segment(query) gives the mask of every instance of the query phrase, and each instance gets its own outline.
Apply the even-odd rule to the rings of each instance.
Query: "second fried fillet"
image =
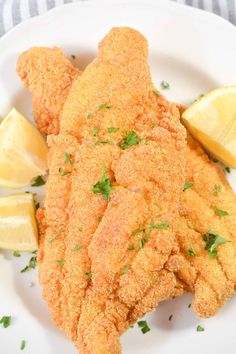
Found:
[[[225,302],[233,296],[236,285],[236,197],[228,183],[224,174],[219,167],[212,163],[199,144],[189,136],[188,138],[187,171],[187,181],[192,183],[192,187],[184,192],[181,199],[181,217],[177,236],[182,253],[186,260],[183,268],[178,272],[178,276],[183,280],[195,295],[193,306],[197,314],[202,317],[208,317],[214,315]],[[211,254],[204,238],[209,237],[209,232],[228,241],[218,246],[216,250],[217,254]]]
[[[71,87],[72,82],[77,78],[80,73],[65,56],[63,52],[58,48],[34,47],[20,55],[17,64],[17,72],[27,88],[32,92],[33,98],[33,113],[38,129],[44,134],[58,134],[59,130],[60,115],[66,98]]]
[[[111,31],[100,44],[98,58],[89,65],[79,80],[75,80],[63,109],[60,135],[50,137],[49,176],[46,189],[45,209],[40,211],[41,237],[39,260],[40,282],[52,316],[57,325],[75,342],[81,353],[120,353],[119,336],[135,321],[149,311],[154,310],[160,301],[170,298],[175,292],[178,285],[174,273],[165,266],[179,252],[175,237],[179,216],[180,195],[184,181],[185,155],[185,129],[180,125],[178,109],[174,105],[158,99],[154,94],[147,61],[147,43],[142,35],[130,28],[116,28]]]

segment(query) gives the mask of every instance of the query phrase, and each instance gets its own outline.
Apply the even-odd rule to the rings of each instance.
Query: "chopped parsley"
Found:
[[[171,321],[173,317],[173,314],[170,315],[168,320]]]
[[[37,176],[34,180],[31,185],[33,187],[38,187],[44,185],[46,183],[42,176]]]
[[[140,141],[141,143],[141,138],[138,137],[135,131],[131,131],[123,140],[121,144],[122,145],[120,145],[123,150],[134,145],[139,143]]]
[[[16,257],[21,257],[21,255],[19,251],[17,250],[16,249],[13,253],[13,256]]]
[[[170,87],[170,85],[167,81],[163,80],[160,84],[161,88],[164,89],[169,89]]]
[[[120,129],[115,127],[114,127],[111,127],[107,128],[108,133],[114,133],[118,131]]]
[[[71,54],[71,57],[74,61],[76,58],[77,57],[73,54]]]
[[[92,272],[85,272],[85,273],[89,280],[93,279],[92,278]]]
[[[30,271],[31,269],[35,269],[37,265],[37,256],[33,256],[29,261],[28,265],[24,266],[26,267],[22,269],[21,272],[22,273]]]
[[[23,340],[22,339],[21,344],[20,350],[24,350],[26,346],[26,342],[27,341]]]
[[[128,250],[134,250],[135,249],[133,244],[130,244],[128,248]]]
[[[79,244],[81,245],[75,245],[73,249],[76,251],[81,250],[84,246],[84,244]]]
[[[37,211],[40,207],[40,203],[38,202],[36,203],[35,204],[35,208]]]
[[[65,152],[64,157],[64,162],[63,160],[64,164],[65,164],[69,162],[71,165],[75,163],[74,162],[71,158],[71,154],[70,154],[67,152]]]
[[[94,127],[93,130],[93,136],[97,136],[99,129],[96,127]]]
[[[150,331],[150,329],[146,321],[139,321],[137,322],[139,327],[140,327],[143,334],[144,334]]]
[[[147,243],[149,239],[148,238],[147,236],[139,240],[139,249],[142,249],[144,247],[145,243]]]
[[[191,182],[187,182],[184,184],[183,191],[184,192],[193,187],[193,183]]]
[[[10,326],[11,322],[11,316],[3,316],[0,320],[0,324],[2,324],[4,328],[6,328]]]
[[[105,200],[109,201],[110,199],[110,194],[112,190],[112,184],[111,180],[107,175],[107,170],[105,166],[103,166],[103,172],[100,180],[94,185],[93,184],[92,190],[94,194],[102,194],[102,199]]]
[[[204,240],[206,244],[205,249],[206,250],[208,251],[209,256],[214,257],[216,257],[217,253],[217,247],[222,244],[232,241],[225,239],[211,231],[209,231],[203,236],[203,240]]]
[[[62,232],[62,228],[59,228],[54,237],[48,241],[50,243],[54,242],[58,237],[61,233]]]
[[[128,273],[129,269],[130,268],[126,267],[120,271],[120,273],[121,275],[126,274]]]
[[[145,231],[146,227],[144,226],[142,227],[141,228],[137,230],[132,233],[132,236],[135,236],[140,233]]]
[[[224,168],[225,172],[230,173],[231,171],[229,167],[226,167]]]
[[[191,308],[191,302],[188,306],[188,308]]]
[[[88,121],[89,120],[93,118],[93,114],[91,113],[90,112],[87,116]]]
[[[95,142],[95,145],[105,144],[109,144],[110,142],[107,140],[100,140],[99,142],[99,140]]]
[[[62,177],[63,176],[67,175],[71,173],[71,171],[67,171],[61,168],[59,168],[59,173]]]
[[[221,192],[222,186],[218,184],[219,185],[215,185],[214,187],[214,191],[213,195],[215,196],[219,196],[217,195]]]
[[[104,109],[110,109],[112,106],[106,103],[101,104],[98,108],[97,111],[98,112]]]
[[[78,230],[80,231],[78,232],[83,232],[83,228],[81,227],[80,226]]]
[[[201,332],[205,331],[204,327],[203,327],[200,325],[198,325],[196,329],[197,332]]]
[[[161,94],[158,90],[154,89],[152,92],[158,97],[162,96],[161,95]]]
[[[153,229],[159,229],[166,230],[169,226],[168,220],[164,220],[164,221],[158,224],[155,224],[151,223],[148,230],[147,235],[149,237]]]
[[[194,248],[189,248],[187,251],[190,256],[194,257],[196,255],[193,249]]]
[[[212,207],[217,215],[221,217],[223,217],[228,215],[230,214],[226,211],[220,209],[216,206],[212,206]]]
[[[56,260],[57,263],[61,266],[63,266],[65,262],[65,260],[59,259],[61,260]]]

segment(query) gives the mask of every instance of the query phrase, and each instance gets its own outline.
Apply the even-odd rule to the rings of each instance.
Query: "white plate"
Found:
[[[150,63],[154,81],[157,87],[163,79],[170,83],[171,89],[165,92],[170,99],[188,104],[201,94],[217,87],[230,84],[236,84],[236,28],[217,16],[167,1],[129,1],[105,1],[79,2],[58,8],[41,17],[32,19],[18,26],[0,40],[0,112],[3,117],[13,105],[29,117],[31,113],[31,95],[22,88],[22,84],[15,72],[16,59],[21,52],[32,46],[61,46],[68,55],[73,54],[78,55],[78,64],[83,68],[96,54],[98,41],[114,26],[131,26],[141,31],[149,39]],[[161,304],[158,311],[146,317],[152,330],[144,336],[138,328],[131,329],[122,338],[123,354],[168,354],[172,353],[183,354],[197,354],[201,351],[205,354],[235,354],[236,341],[235,328],[236,299],[226,305],[215,318],[204,320],[197,319],[188,305],[191,300],[191,295]],[[23,338],[28,342],[24,353],[43,354],[76,354],[72,343],[51,323],[46,305],[42,299],[37,281],[37,271],[21,274],[20,271],[31,256],[27,255],[15,259],[11,254],[0,254],[0,315],[9,314],[13,316],[13,325],[6,329],[0,328],[0,354],[15,354],[20,352],[20,343]],[[205,332],[196,332],[196,327],[199,323],[205,327]],[[236,189],[235,172],[229,176]],[[30,288],[31,280],[37,284]],[[167,320],[173,314],[172,321]],[[7,193],[0,189],[0,194]]]

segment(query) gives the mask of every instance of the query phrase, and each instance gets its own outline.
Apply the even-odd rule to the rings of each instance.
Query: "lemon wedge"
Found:
[[[0,197],[0,249],[14,250],[23,251],[33,251],[38,249],[38,237],[37,226],[35,218],[35,209],[33,195],[30,193],[23,193],[4,197]]]
[[[187,128],[198,141],[213,155],[227,166],[236,168],[236,86],[229,86],[214,90],[205,95],[192,104],[182,115],[183,122]]]
[[[47,169],[47,153],[48,149],[45,140],[34,126],[28,122],[26,118],[13,108],[0,125],[0,185],[9,188],[20,188],[30,183],[33,178],[39,175],[44,175]]]

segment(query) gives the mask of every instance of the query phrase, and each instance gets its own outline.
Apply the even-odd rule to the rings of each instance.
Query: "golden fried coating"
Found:
[[[59,48],[55,48],[35,47],[23,53],[19,58],[17,64],[17,72],[27,88],[33,93],[33,113],[38,129],[44,134],[58,134],[59,130],[59,116],[74,79],[78,77],[79,73],[78,69],[75,68]]]
[[[46,188],[45,208],[39,212],[41,227],[40,253],[38,262],[43,293],[55,322],[75,343],[81,353],[114,354],[121,352],[119,337],[131,324],[148,311],[154,310],[160,301],[170,298],[175,293],[178,286],[174,273],[165,266],[175,256],[178,269],[178,247],[175,238],[179,217],[180,196],[185,177],[185,129],[180,125],[178,108],[154,94],[147,61],[147,42],[139,33],[129,28],[116,28],[111,31],[100,44],[98,58],[89,65],[79,80],[75,80],[63,109],[60,134],[56,136],[50,136],[49,177]],[[95,194],[93,188],[99,181],[106,184]]]
[[[186,180],[194,185],[192,188],[183,192],[181,200],[181,218],[177,235],[178,240],[182,253],[186,259],[184,266],[177,274],[188,286],[195,295],[193,306],[197,314],[202,317],[208,317],[214,315],[223,304],[234,294],[236,283],[236,197],[228,183],[222,170],[210,161],[208,157],[198,143],[189,136],[188,141],[187,166],[187,175]],[[216,257],[210,257],[206,249],[205,251],[206,243],[202,237],[209,231],[211,231],[227,240],[232,241],[219,245]],[[188,254],[189,249],[193,249],[196,255],[192,256]],[[221,211],[229,213],[222,216],[216,208]]]

